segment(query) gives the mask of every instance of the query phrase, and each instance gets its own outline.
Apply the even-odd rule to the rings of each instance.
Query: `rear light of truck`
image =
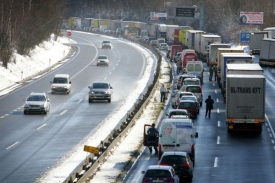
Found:
[[[194,154],[195,154],[195,147],[194,143],[191,147],[191,153]]]

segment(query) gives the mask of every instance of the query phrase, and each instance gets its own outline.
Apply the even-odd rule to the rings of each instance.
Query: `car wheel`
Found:
[[[197,119],[197,114],[193,117],[196,119]]]
[[[200,102],[200,108],[202,106],[202,102]]]
[[[24,111],[24,115],[28,114],[27,113],[27,111]]]
[[[108,103],[111,103],[111,99],[108,99]]]

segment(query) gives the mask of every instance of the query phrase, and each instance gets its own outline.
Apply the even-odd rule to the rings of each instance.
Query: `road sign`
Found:
[[[99,154],[99,149],[96,147],[84,145],[84,151],[97,154],[98,152]]]
[[[72,32],[71,34],[71,31],[67,31],[67,35],[70,36],[71,36]]]
[[[240,37],[240,42],[243,43],[249,43],[250,41],[250,34],[252,33],[248,32],[241,32]]]
[[[176,8],[176,17],[194,17],[195,15],[195,8]]]

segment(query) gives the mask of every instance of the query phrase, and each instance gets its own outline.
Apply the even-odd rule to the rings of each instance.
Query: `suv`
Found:
[[[107,55],[99,55],[97,59],[97,65],[96,63],[97,66],[102,65],[109,66],[109,62],[110,62]]]
[[[71,90],[71,83],[70,78],[68,74],[56,74],[54,77],[53,81],[49,82],[51,83],[51,92],[52,94],[57,93],[64,93],[69,94]]]
[[[177,85],[177,86],[178,91],[181,87],[183,83],[183,81],[187,78],[191,78],[196,76],[185,74],[181,75],[178,76]]]
[[[179,102],[181,97],[184,96],[194,96],[194,94],[190,92],[186,92],[181,91],[177,92],[174,96],[173,94],[172,96],[171,102],[172,108],[177,108]]]
[[[25,101],[24,106],[24,114],[31,113],[31,112],[38,113],[43,113],[47,114],[50,110],[50,100],[47,95],[46,93],[36,93],[32,92],[27,98]]]
[[[95,82],[90,86],[88,87],[90,90],[88,95],[89,103],[92,103],[92,101],[97,100],[107,100],[110,104],[111,100],[113,91],[113,87],[111,86],[109,82],[104,82],[105,81],[101,82]]]
[[[190,182],[192,182],[193,176],[193,163],[190,157],[187,152],[173,151],[169,151],[163,153],[158,163],[160,165],[165,165],[172,166],[176,172],[176,173],[180,179],[180,181],[186,180]]]
[[[175,171],[172,166],[151,165],[150,165],[147,169],[146,171],[143,171],[140,173],[144,174],[142,181],[142,183],[157,182],[168,182],[179,183],[179,177],[176,175]]]
[[[102,44],[102,49],[105,48],[110,48],[111,50],[111,45],[110,41],[103,41]]]

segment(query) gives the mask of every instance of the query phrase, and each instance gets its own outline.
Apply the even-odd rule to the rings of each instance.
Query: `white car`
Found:
[[[71,82],[70,78],[68,74],[56,74],[54,77],[53,81],[49,82],[51,83],[51,92],[52,94],[57,93],[64,93],[69,94],[71,91]]]
[[[102,65],[109,66],[109,61],[108,56],[104,55],[99,55],[97,59],[97,65],[96,63],[97,66]]]
[[[47,114],[50,110],[50,100],[47,95],[46,93],[36,93],[32,92],[27,98],[25,101],[24,106],[24,114],[33,113],[42,113]]]
[[[159,48],[159,50],[168,50],[168,44],[166,43],[160,43]]]
[[[102,44],[102,49],[107,48],[111,49],[112,47],[111,42],[109,41],[103,41]]]

